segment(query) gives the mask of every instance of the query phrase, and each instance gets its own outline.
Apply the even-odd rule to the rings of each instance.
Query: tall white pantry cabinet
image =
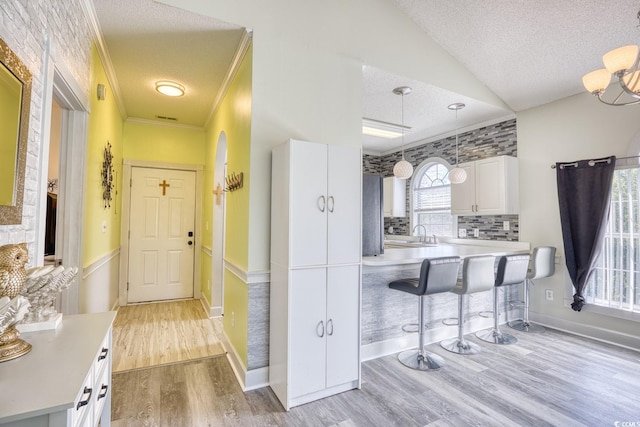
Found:
[[[272,155],[270,330],[270,353],[269,384],[286,410],[296,406],[348,390],[360,387],[360,324],[362,181],[360,148],[291,140],[274,148]]]

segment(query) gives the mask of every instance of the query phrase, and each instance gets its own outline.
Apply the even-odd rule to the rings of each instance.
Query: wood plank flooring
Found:
[[[113,332],[113,371],[118,372],[146,367],[179,362],[223,354],[224,350],[214,328],[213,320],[207,318],[199,300],[185,300],[120,307],[114,323]]]
[[[268,387],[244,393],[240,390],[226,357],[216,357],[185,363],[115,374],[113,380],[112,422],[115,427],[132,426],[427,426],[613,426],[616,421],[640,423],[640,353],[552,330],[539,334],[529,334],[508,330],[520,340],[513,346],[499,346],[481,342],[471,335],[468,339],[482,346],[482,354],[462,356],[447,352],[434,343],[428,349],[446,358],[447,365],[438,371],[430,372],[413,371],[401,365],[394,355],[362,363],[362,389],[347,392],[285,411]]]

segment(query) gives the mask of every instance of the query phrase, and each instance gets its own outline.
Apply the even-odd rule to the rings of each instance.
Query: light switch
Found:
[[[101,224],[101,229],[102,233],[106,233],[107,229],[107,224],[106,220],[103,220]]]

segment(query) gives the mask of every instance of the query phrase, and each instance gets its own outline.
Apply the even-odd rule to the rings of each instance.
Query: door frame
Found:
[[[194,259],[193,292],[194,299],[201,299],[201,265],[202,225],[202,199],[203,177],[203,165],[156,162],[132,159],[123,159],[123,164],[121,226],[121,249],[119,279],[119,306],[128,306],[128,296],[127,283],[129,264],[129,247],[131,180],[131,168],[136,167],[145,167],[149,168],[191,171],[196,173],[195,192],[195,222]]]
[[[40,162],[38,170],[39,196],[37,203],[38,226],[36,231],[35,254],[31,254],[35,266],[43,266],[46,216],[47,179],[51,124],[52,102],[54,97],[62,109],[61,128],[61,139],[59,189],[60,197],[58,201],[58,219],[56,223],[56,234],[62,237],[56,240],[56,260],[69,267],[74,266],[81,272],[83,267],[83,249],[84,209],[87,139],[90,103],[82,88],[68,69],[60,62],[56,62],[52,50],[51,42],[47,41],[42,70],[44,88],[42,101]],[[67,289],[60,294],[56,303],[56,309],[65,314],[78,314],[80,309],[80,286],[83,274],[78,274]]]

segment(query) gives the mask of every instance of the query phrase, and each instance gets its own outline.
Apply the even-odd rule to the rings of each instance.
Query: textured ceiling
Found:
[[[401,99],[391,91],[398,86],[412,86],[413,93],[405,97],[405,124],[414,129],[405,139],[406,144],[437,138],[461,129],[512,117],[513,113],[582,92],[581,76],[602,66],[601,55],[614,47],[640,43],[637,14],[640,3],[629,0],[454,0],[387,0],[394,3],[420,27],[507,104],[512,112],[418,81],[414,81],[367,65],[363,67],[364,87],[363,117],[399,124],[401,120]],[[148,0],[94,0],[95,9],[117,79],[120,94],[128,117],[153,119],[157,116],[176,117],[181,124],[203,126],[220,91],[244,32],[243,28]],[[186,96],[179,98],[167,98],[155,92],[153,83],[162,79],[176,80],[187,88]],[[363,145],[367,151],[384,153],[399,149],[402,138],[388,140],[364,136]],[[457,116],[445,107],[454,102],[464,102],[468,106]]]
[[[223,83],[244,32],[243,28],[148,0],[93,0],[99,23],[116,76],[120,92],[128,117],[153,120],[158,116],[175,118],[179,124],[203,127],[210,114],[215,98]],[[177,98],[170,98],[156,92],[154,84],[159,80],[173,80],[185,86],[185,95]]]
[[[459,0],[452,1],[430,0],[392,0],[424,31],[462,63],[488,87],[516,112],[547,103],[584,91],[580,78],[588,72],[602,67],[601,56],[612,48],[640,42],[637,14],[640,3],[636,0]]]

